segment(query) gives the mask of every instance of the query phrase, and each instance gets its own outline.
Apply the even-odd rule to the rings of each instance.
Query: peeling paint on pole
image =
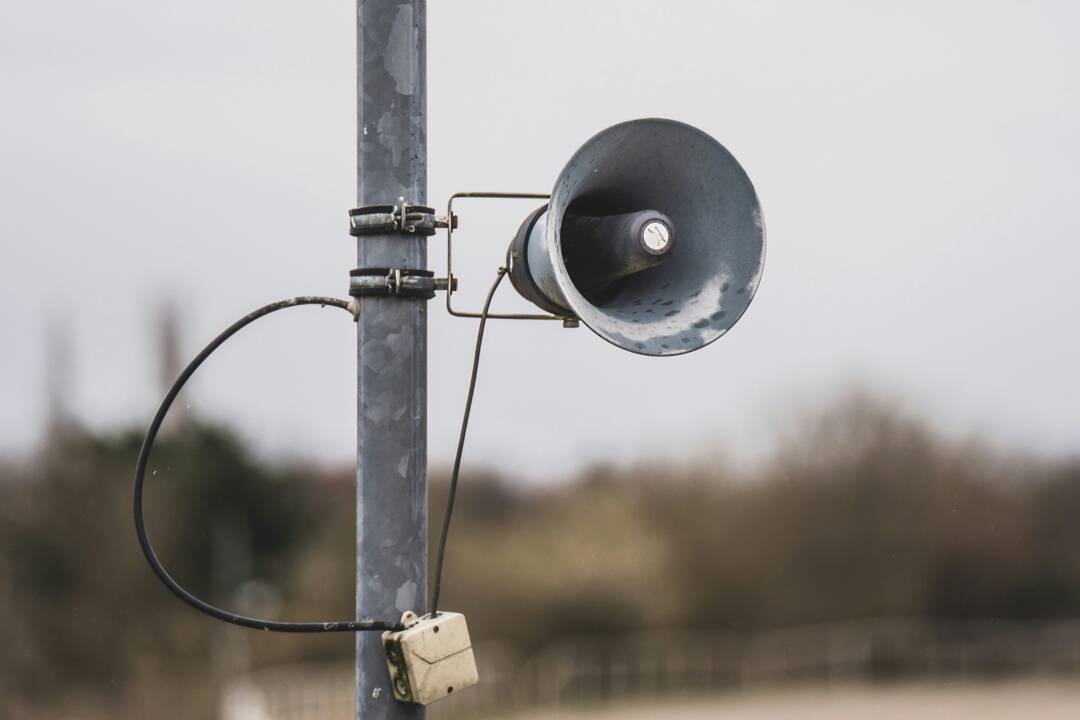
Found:
[[[357,616],[396,619],[407,609],[422,615],[427,594],[426,375],[426,306],[423,300],[388,297],[364,297],[358,322],[357,597]],[[426,60],[425,35],[426,3],[422,0],[358,0],[358,205],[393,204],[401,197],[416,205],[426,201]],[[414,720],[426,716],[423,707],[394,701],[379,634],[357,633],[357,717],[366,720]],[[358,237],[358,267],[426,268],[426,239],[400,235]]]
[[[413,9],[410,4],[398,5],[398,11],[392,23],[385,59],[385,68],[395,82],[395,89],[399,94],[412,95],[416,93],[418,83],[417,79],[418,65],[415,50],[419,43],[418,36],[419,29],[414,23]]]

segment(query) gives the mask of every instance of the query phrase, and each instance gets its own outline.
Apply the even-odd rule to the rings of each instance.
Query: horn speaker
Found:
[[[576,317],[602,338],[621,348],[644,355],[661,356],[682,354],[704,347],[728,331],[745,312],[759,284],[765,255],[765,230],[760,206],[750,179],[734,157],[716,140],[692,126],[666,119],[641,119],[618,124],[595,135],[575,153],[556,180],[549,203],[528,215],[509,246],[507,264],[512,283],[521,295],[549,313]]]

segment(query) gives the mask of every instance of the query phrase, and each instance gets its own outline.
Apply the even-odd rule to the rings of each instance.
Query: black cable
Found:
[[[359,620],[320,622],[280,622],[248,617],[217,608],[189,593],[170,576],[158,559],[149,540],[143,516],[142,500],[145,471],[153,444],[170,407],[187,381],[204,361],[221,345],[238,331],[258,319],[279,310],[304,305],[334,306],[352,312],[348,302],[337,298],[310,296],[303,296],[270,304],[258,309],[234,323],[210,342],[186,367],[167,393],[150,424],[139,454],[134,483],[134,520],[139,543],[154,573],[178,597],[193,608],[222,621],[245,627],[269,631],[306,633],[311,632],[343,632],[397,630],[403,629],[401,623],[371,620]]]
[[[458,483],[461,461],[476,383],[482,343],[489,310],[493,297],[506,272],[506,268],[500,267],[497,276],[488,293],[481,312],[474,351],[472,367],[458,442],[452,472],[447,503],[437,553],[430,616],[436,616],[440,596],[443,566],[448,535]]]

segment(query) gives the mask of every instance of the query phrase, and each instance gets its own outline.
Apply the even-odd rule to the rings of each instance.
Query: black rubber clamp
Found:
[[[436,285],[433,271],[407,268],[357,268],[350,271],[350,282],[349,295],[355,297],[390,296],[410,298],[430,299],[435,296]]]
[[[409,235],[432,236],[440,226],[433,208],[409,204],[403,200],[396,205],[375,205],[356,208],[349,211],[350,231],[351,236],[380,235],[399,233]]]

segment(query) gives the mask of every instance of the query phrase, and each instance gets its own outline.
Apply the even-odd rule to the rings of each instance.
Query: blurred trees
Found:
[[[131,510],[131,480],[142,434],[128,433],[100,438],[69,431],[24,466],[4,466],[0,492],[0,541],[7,592],[0,592],[0,632],[7,646],[0,654],[0,691],[6,697],[40,702],[64,693],[108,704],[123,697],[131,685],[141,679],[183,685],[189,675],[205,676],[216,628],[171,596],[151,575],[135,538]],[[298,538],[313,522],[306,488],[292,469],[270,469],[254,462],[233,436],[218,428],[190,423],[158,442],[148,472],[146,511],[152,539],[169,572],[198,595],[235,607],[235,590],[252,577],[281,582],[297,557]]]
[[[1047,463],[1001,456],[978,443],[945,440],[920,423],[871,398],[856,396],[807,421],[801,434],[782,445],[772,460],[744,475],[719,467],[655,466],[626,471],[595,469],[568,487],[522,493],[509,502],[487,492],[483,484],[466,483],[448,567],[447,606],[485,609],[469,618],[485,634],[510,637],[529,646],[540,646],[560,632],[616,630],[633,627],[754,629],[842,620],[885,617],[1037,619],[1076,617],[1080,609],[1080,463]],[[504,510],[483,509],[485,520],[467,514],[498,503]],[[516,614],[530,622],[513,623]]]
[[[563,635],[657,628],[756,628],[884,616],[1039,619],[1077,616],[1080,604],[1080,462],[1050,462],[1003,456],[986,446],[943,438],[921,423],[869,398],[854,397],[809,420],[765,464],[739,473],[721,465],[659,464],[627,470],[595,468],[562,486],[527,489],[495,474],[472,472],[463,478],[446,566],[445,606],[467,613],[475,640],[502,638],[528,653]],[[138,698],[149,688],[168,688],[183,700],[165,711],[156,695],[155,717],[211,716],[215,681],[248,665],[350,657],[352,638],[282,636],[225,627],[189,610],[156,582],[141,556],[132,529],[129,485],[140,438],[136,433],[101,437],[71,433],[28,461],[0,466],[0,572],[8,585],[0,588],[0,694],[26,706],[70,696],[111,716],[146,716]],[[275,466],[253,459],[232,434],[191,422],[159,441],[146,491],[151,535],[166,567],[191,590],[233,609],[299,621],[352,616],[354,500],[352,471]],[[446,484],[433,476],[431,536],[437,535]]]

